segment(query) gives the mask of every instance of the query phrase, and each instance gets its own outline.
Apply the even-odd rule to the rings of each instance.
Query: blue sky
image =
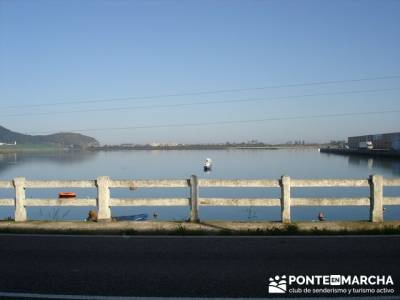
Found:
[[[193,142],[244,141],[254,139],[269,142],[284,142],[289,140],[326,141],[361,134],[400,131],[399,113],[331,118],[274,121],[223,125],[92,131],[87,129],[162,125],[277,118],[355,112],[400,110],[399,90],[232,103],[107,111],[107,109],[149,105],[205,102],[257,98],[268,98],[316,94],[400,88],[400,78],[295,87],[274,88],[236,92],[161,98],[114,100],[121,98],[246,88],[400,75],[400,1],[135,1],[46,1],[0,0],[0,125],[25,133],[52,132],[78,130],[95,137],[103,143]],[[71,103],[78,101],[95,101],[101,99],[115,99],[107,102]],[[69,103],[35,107],[31,105],[60,102]],[[75,113],[51,114],[71,111]]]

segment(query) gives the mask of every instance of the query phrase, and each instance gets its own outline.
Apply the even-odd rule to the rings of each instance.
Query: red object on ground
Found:
[[[76,193],[74,192],[61,192],[57,195],[59,195],[59,198],[74,198],[76,197]]]

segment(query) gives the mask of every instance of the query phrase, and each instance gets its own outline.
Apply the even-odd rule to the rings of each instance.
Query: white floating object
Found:
[[[212,160],[209,158],[207,158],[204,163],[204,171],[210,171],[212,167]]]

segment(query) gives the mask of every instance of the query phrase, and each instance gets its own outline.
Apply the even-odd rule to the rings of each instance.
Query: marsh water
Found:
[[[65,152],[43,153],[0,154],[0,180],[8,180],[20,176],[30,179],[94,179],[99,176],[109,176],[114,179],[185,179],[194,174],[201,178],[236,179],[276,179],[285,174],[297,179],[340,178],[366,178],[371,174],[378,174],[388,178],[400,177],[400,159],[375,159],[359,156],[343,156],[321,153],[314,149],[252,150],[206,150],[149,151],[145,150],[101,152]],[[200,207],[200,218],[204,220],[280,220],[280,207]],[[369,207],[292,207],[292,219],[297,220],[315,220],[320,211],[325,213],[327,220],[357,220],[368,219]],[[277,188],[200,188],[200,197],[259,198],[279,197],[281,191]],[[83,220],[91,207],[28,207],[28,219],[51,220],[55,219],[70,220]],[[113,207],[112,215],[117,216],[147,213],[151,219],[155,213],[160,220],[182,220],[187,219],[189,212],[187,207]],[[369,197],[369,188],[294,188],[291,197]],[[111,196],[116,198],[171,197],[189,197],[188,188],[173,188],[171,189],[140,189],[133,191],[126,189],[111,189]],[[59,191],[75,191],[79,198],[96,198],[96,189],[26,189],[26,196],[32,198],[56,198]],[[400,219],[400,206],[386,206],[384,214],[386,220]],[[213,159],[213,170],[209,173],[203,172],[202,165],[207,156]],[[13,207],[0,207],[0,219],[13,216]],[[385,188],[384,195],[400,197],[400,188]],[[0,198],[13,198],[15,192],[11,189],[0,189]]]

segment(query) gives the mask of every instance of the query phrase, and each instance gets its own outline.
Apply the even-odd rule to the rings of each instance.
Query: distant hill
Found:
[[[99,146],[99,142],[94,138],[80,134],[76,133],[59,133],[48,135],[27,135],[12,131],[0,125],[0,143],[6,143],[11,144],[17,141],[17,144],[39,144],[61,146],[65,147],[82,148],[94,147]]]

